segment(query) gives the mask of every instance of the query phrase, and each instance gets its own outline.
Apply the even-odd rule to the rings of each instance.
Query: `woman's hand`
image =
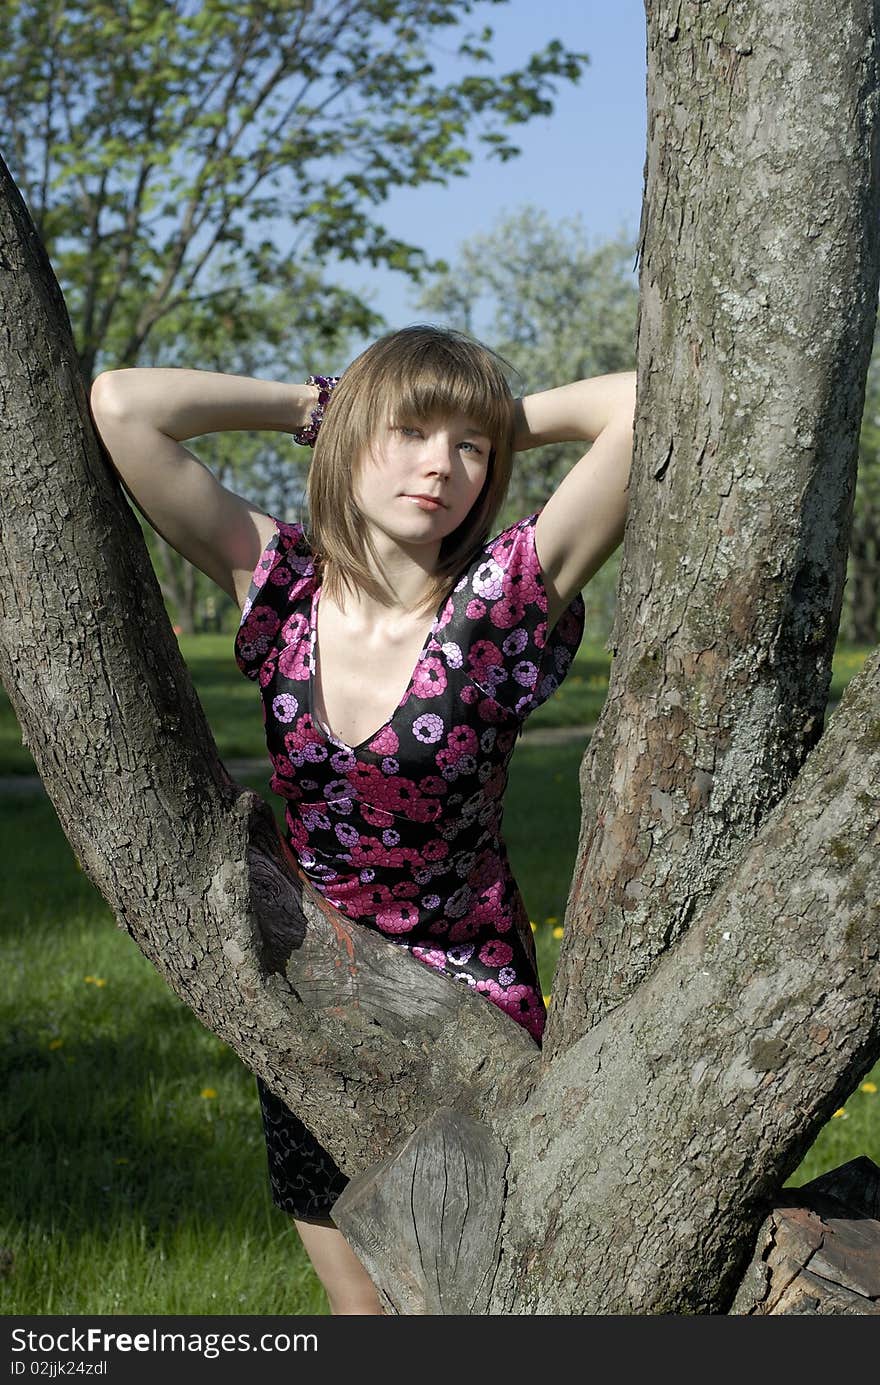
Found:
[[[515,400],[513,404],[515,432],[513,450],[517,452],[548,444],[575,441],[593,442],[608,423],[624,419],[633,424],[636,399],[636,371],[614,373],[585,379]]]

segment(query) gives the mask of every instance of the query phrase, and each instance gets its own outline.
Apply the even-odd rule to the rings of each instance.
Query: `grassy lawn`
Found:
[[[229,759],[263,757],[265,753],[263,726],[259,711],[259,694],[253,683],[243,677],[235,665],[232,651],[233,635],[212,635],[180,637],[180,645],[208,720],[223,754]],[[591,646],[585,642],[579,650],[575,665],[557,694],[530,718],[529,727],[575,725],[595,722],[605,698],[611,657],[599,646]],[[34,774],[34,764],[30,753],[21,743],[21,732],[4,691],[0,687],[0,775]]]
[[[327,1303],[292,1229],[270,1202],[254,1080],[237,1058],[179,1003],[125,933],[116,929],[109,911],[79,869],[45,797],[0,796],[5,882],[0,911],[3,1096],[0,1151],[0,1247],[13,1253],[11,1271],[0,1278],[0,1312],[7,1314],[325,1314]],[[536,746],[521,740],[512,763],[505,829],[511,856],[536,932],[543,989],[550,992],[578,832],[578,771],[583,744]],[[231,667],[227,637],[202,637],[184,649],[224,758],[262,753],[256,690]],[[880,1164],[880,1064],[823,1131],[790,1183],[798,1184],[863,1152]],[[533,718],[530,725],[592,722],[604,698],[608,655],[586,646],[560,696]],[[5,709],[2,772],[26,772],[14,721]],[[266,774],[246,781],[265,792]],[[859,666],[849,654],[841,678]]]
[[[187,662],[205,712],[223,754],[229,758],[255,758],[266,754],[256,688],[239,673],[232,656],[232,634],[180,637],[181,650]],[[593,724],[597,720],[606,696],[611,657],[600,645],[583,641],[572,669],[557,693],[529,719],[529,728]],[[4,691],[0,687],[0,775],[35,773],[30,752],[21,745],[21,732]],[[847,681],[859,669],[870,651],[840,646],[834,657],[830,701],[838,700]],[[256,705],[257,716],[249,714]]]

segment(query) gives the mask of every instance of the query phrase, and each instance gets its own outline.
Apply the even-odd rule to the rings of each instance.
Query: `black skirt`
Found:
[[[349,1180],[340,1170],[330,1155],[295,1114],[257,1078],[257,1083],[267,1152],[269,1176],[273,1203],[285,1213],[302,1220],[325,1219],[330,1216],[330,1210]]]

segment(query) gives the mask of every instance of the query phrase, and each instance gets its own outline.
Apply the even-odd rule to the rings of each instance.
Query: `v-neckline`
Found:
[[[341,747],[353,753],[364,749],[384,731],[390,727],[404,704],[408,699],[419,668],[424,659],[430,643],[434,636],[441,616],[449,599],[448,595],[444,597],[436,611],[430,627],[418,655],[407,684],[397,704],[387,719],[375,730],[356,745],[350,745],[335,733],[328,722],[320,723],[316,715],[315,702],[315,682],[319,664],[317,620],[317,610],[323,587],[323,581],[313,589],[310,611],[309,703],[313,723]]]

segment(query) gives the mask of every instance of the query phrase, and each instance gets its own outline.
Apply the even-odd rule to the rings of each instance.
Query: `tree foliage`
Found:
[[[373,316],[355,297],[327,289],[309,297],[302,267],[321,267],[334,258],[392,266],[417,277],[427,262],[423,251],[388,234],[375,212],[393,187],[446,181],[467,171],[476,147],[504,160],[518,153],[510,130],[531,117],[550,113],[557,83],[577,80],[588,58],[552,40],[516,70],[490,75],[492,28],[463,29],[476,6],[469,0],[290,0],[79,0],[12,0],[0,11],[0,122],[6,133],[7,159],[63,287],[87,379],[100,353],[108,364],[133,365],[159,320],[190,302],[212,303],[231,317],[231,332],[245,331],[246,295],[258,284],[285,290],[301,321],[318,328],[340,323],[369,331]],[[461,75],[438,78],[434,59],[441,44],[453,43]],[[213,286],[205,284],[209,264],[216,270]]]
[[[445,181],[466,172],[475,147],[484,146],[502,160],[517,154],[509,133],[517,124],[552,110],[551,95],[559,81],[576,81],[587,59],[552,40],[520,69],[489,77],[493,29],[464,30],[474,8],[470,0],[394,3],[383,0],[271,0],[268,4],[153,0],[13,0],[0,11],[0,120],[6,133],[7,159],[64,291],[84,378],[103,368],[139,365],[184,365],[233,373],[302,378],[312,369],[339,370],[346,364],[352,339],[379,331],[384,320],[354,293],[332,284],[331,261],[350,259],[392,266],[417,277],[428,261],[421,249],[388,235],[376,211],[393,186]],[[199,453],[224,481],[274,513],[296,518],[302,503],[307,455],[274,437],[241,435],[197,440]],[[150,531],[144,530],[173,619],[192,630],[211,595],[209,584]],[[452,37],[461,75],[442,82],[435,73],[435,52]]]

